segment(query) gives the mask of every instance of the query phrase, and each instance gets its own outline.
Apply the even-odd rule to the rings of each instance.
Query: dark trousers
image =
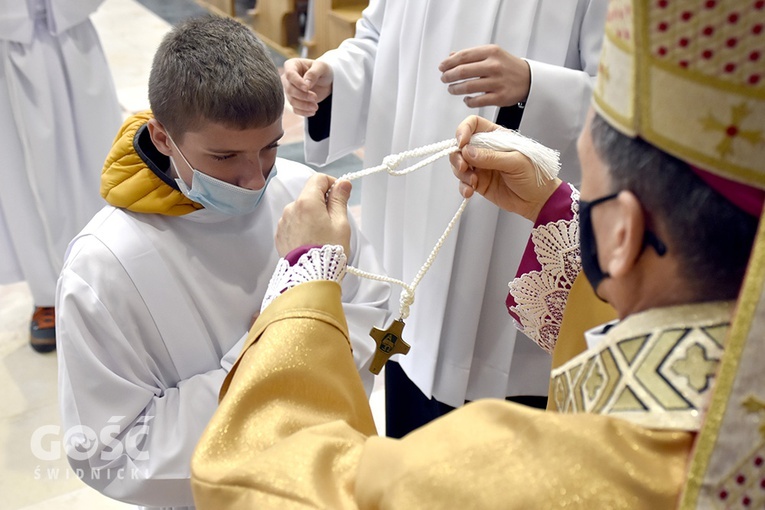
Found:
[[[453,407],[431,398],[427,398],[408,377],[398,363],[393,361],[388,361],[385,367],[386,435],[395,438],[400,438],[417,428],[453,410]],[[541,396],[513,396],[506,399],[528,406],[543,409],[547,407],[547,397]]]

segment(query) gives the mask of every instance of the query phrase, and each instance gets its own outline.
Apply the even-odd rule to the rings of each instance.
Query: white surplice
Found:
[[[235,360],[279,258],[274,247],[275,227],[286,205],[296,199],[312,170],[298,163],[277,158],[277,171],[255,213],[232,218],[204,209],[179,217],[134,213],[108,206],[98,213],[71,245],[59,283],[57,313],[60,399],[64,432],[79,426],[89,427],[100,437],[115,437],[116,453],[102,441],[81,455],[70,455],[71,466],[82,471],[84,481],[109,497],[152,507],[180,507],[193,504],[189,481],[189,465],[195,445],[216,407],[221,382]],[[375,343],[368,335],[371,327],[384,325],[390,285],[346,275],[343,285],[343,298],[356,362],[369,394],[373,377],[367,369]],[[353,225],[350,263],[382,270],[371,246]]]
[[[320,58],[330,63],[334,71],[330,137],[320,142],[312,141],[306,128],[306,160],[319,165],[334,160],[361,146],[365,146],[365,166],[379,165],[385,156],[453,137],[458,123],[472,113],[494,120],[499,108],[469,109],[460,96],[450,96],[436,66],[453,51],[493,43],[530,62],[531,87],[519,131],[561,152],[563,169],[561,177],[575,183],[580,178],[575,143],[589,105],[593,78],[596,74],[607,0],[466,0],[436,1],[372,0],[358,24],[356,36]],[[508,282],[513,278],[532,225],[518,216],[502,212],[479,196],[470,201],[465,213],[418,288],[403,337],[413,345],[409,354],[398,359],[407,374],[425,394],[453,406],[478,398],[547,394],[550,357],[525,338],[518,337],[504,304]],[[447,159],[442,159],[429,168],[400,178],[379,174],[365,178],[362,185],[362,229],[379,251],[390,275],[411,282],[462,201]],[[398,301],[394,291],[390,308],[397,311]]]
[[[88,17],[104,0],[0,0],[0,153],[4,158],[0,188],[0,284],[28,280],[36,306],[53,306],[55,287],[67,245],[94,214],[105,205],[99,194],[100,173],[115,133],[121,123],[121,114],[112,77],[96,31]]]

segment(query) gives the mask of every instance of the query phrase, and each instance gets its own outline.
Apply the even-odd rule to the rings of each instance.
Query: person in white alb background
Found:
[[[104,0],[0,0],[0,151],[4,158],[0,191],[0,285],[25,280],[29,286],[35,307],[30,326],[30,346],[40,353],[55,350],[55,289],[67,244],[104,204],[98,192],[99,173],[122,118],[114,84],[98,35],[89,17]]]
[[[579,172],[575,142],[585,117],[597,71],[607,0],[562,1],[554,0],[429,1],[372,0],[357,24],[356,36],[316,60],[288,59],[282,79],[294,112],[306,116],[306,161],[318,164],[329,163],[364,145],[364,166],[379,165],[385,156],[453,137],[453,127],[472,112],[514,129],[560,151],[564,178],[575,182]],[[516,332],[503,304],[513,267],[517,266],[532,224],[506,213],[479,199],[473,200],[419,286],[403,338],[413,346],[409,354],[386,364],[386,422],[388,435],[398,437],[464,402],[483,397],[511,398],[535,406],[544,406],[550,367],[550,355]],[[380,174],[365,178],[361,184],[362,228],[382,257],[389,275],[411,282],[460,204],[461,197],[453,191],[448,161],[441,160],[429,169],[398,178]],[[398,309],[398,292],[392,293],[390,310]]]

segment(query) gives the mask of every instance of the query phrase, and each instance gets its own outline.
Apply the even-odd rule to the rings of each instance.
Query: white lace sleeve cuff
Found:
[[[579,248],[578,208],[579,192],[570,185],[570,206],[569,219],[561,219],[536,226],[532,231],[531,240],[540,269],[521,274],[509,283],[509,292],[513,302],[508,309],[517,318],[518,329],[528,336],[544,350],[551,353],[556,343],[562,322],[563,314],[571,287],[581,269],[581,260]]]
[[[301,283],[318,280],[327,280],[341,283],[346,272],[347,258],[341,245],[326,245],[319,248],[312,248],[305,253],[292,265],[284,258],[280,259],[269,283],[261,308],[261,312],[277,297],[287,290]]]

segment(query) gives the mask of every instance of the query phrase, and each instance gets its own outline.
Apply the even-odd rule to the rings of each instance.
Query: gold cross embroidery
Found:
[[[746,398],[742,404],[742,406],[746,409],[748,413],[761,413],[765,414],[765,402],[763,402],[756,397],[752,395]],[[764,441],[765,439],[765,420],[763,420],[759,430]]]
[[[672,364],[672,370],[679,375],[685,377],[689,383],[697,392],[701,392],[707,388],[710,379],[715,375],[718,362],[707,358],[705,350],[699,344],[695,344],[686,351],[685,357],[677,360]]]
[[[597,365],[598,364],[594,364],[589,374],[585,383],[585,387],[587,391],[588,397],[592,401],[595,397],[597,392],[600,388],[604,382],[604,378],[599,369]]]
[[[759,144],[765,142],[765,140],[762,135],[762,130],[744,129],[741,126],[743,122],[752,112],[744,102],[731,108],[731,123],[724,123],[710,113],[702,121],[704,130],[709,131],[709,130],[718,131],[725,135],[715,148],[722,159],[734,152],[733,144],[735,139],[740,138],[745,140],[753,145]]]

